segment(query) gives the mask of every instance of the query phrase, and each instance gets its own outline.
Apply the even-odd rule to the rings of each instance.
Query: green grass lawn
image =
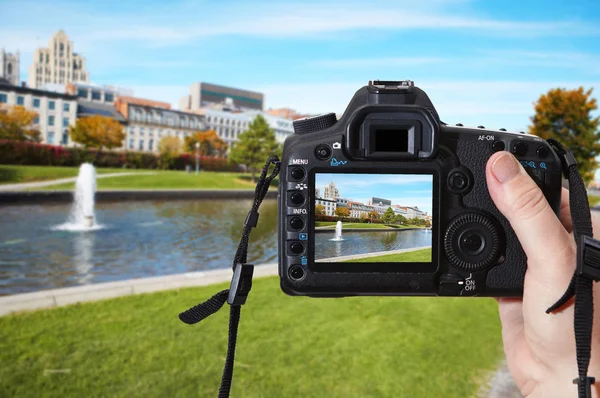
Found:
[[[8,184],[34,182],[51,180],[64,178],[75,177],[78,175],[79,168],[75,167],[63,167],[41,166],[26,166],[0,165],[0,184]],[[101,174],[125,172],[142,172],[148,170],[137,170],[117,168],[98,168],[96,173]]]
[[[344,262],[371,262],[375,263],[382,262],[431,262],[432,255],[430,248],[405,253],[391,254],[373,257],[369,257],[361,259],[351,260]]]
[[[588,194],[588,199],[590,207],[592,207],[599,204],[600,202],[600,196],[592,195]]]
[[[98,189],[113,189],[117,190],[122,189],[126,190],[129,189],[254,189],[256,184],[252,182],[250,176],[242,173],[218,172],[201,172],[197,175],[193,173],[188,173],[181,171],[145,170],[143,171],[155,173],[153,174],[135,175],[118,177],[110,177],[96,180]],[[74,189],[74,183],[68,183],[39,188],[45,190],[70,190]],[[276,186],[277,180],[271,186]]]
[[[502,357],[501,339],[496,302],[490,299],[430,298],[402,298],[380,297],[333,299],[294,298],[286,296],[280,291],[278,277],[255,280],[253,290],[242,312],[232,392],[233,397],[429,397],[461,398],[474,396]],[[228,308],[195,326],[184,325],[177,318],[177,314],[227,286],[222,285],[127,297],[4,317],[0,319],[0,397],[215,397],[217,392],[226,350]]]

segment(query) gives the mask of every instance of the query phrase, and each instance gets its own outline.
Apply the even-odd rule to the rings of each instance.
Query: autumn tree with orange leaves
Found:
[[[594,179],[594,173],[598,165],[595,157],[600,154],[600,134],[598,130],[600,123],[600,117],[592,117],[591,113],[598,108],[595,99],[591,97],[592,89],[586,91],[581,87],[573,90],[561,89],[552,89],[540,97],[535,104],[535,115],[530,118],[532,124],[529,128],[530,133],[545,139],[553,138],[560,142],[574,154],[578,163],[578,170],[586,183]]]
[[[30,111],[21,106],[13,106],[9,107],[0,108],[0,139],[23,141],[31,141],[38,142],[40,139],[40,132],[32,126],[38,115],[36,112]]]
[[[201,131],[197,132],[192,135],[185,138],[185,148],[187,152],[194,153],[196,143],[200,143],[199,151],[202,156],[224,156],[227,151],[228,146],[217,134],[214,130],[208,130],[206,131]]]
[[[96,115],[78,119],[75,126],[69,126],[69,132],[71,139],[87,148],[95,148],[101,151],[103,148],[110,149],[121,147],[125,137],[125,133],[121,124],[116,120],[103,116]]]

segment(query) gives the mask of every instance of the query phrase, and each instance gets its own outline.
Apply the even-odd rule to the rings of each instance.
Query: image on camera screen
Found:
[[[429,174],[365,174],[315,173],[314,220],[315,241],[314,261],[321,263],[430,263],[432,259],[432,228],[433,176]]]

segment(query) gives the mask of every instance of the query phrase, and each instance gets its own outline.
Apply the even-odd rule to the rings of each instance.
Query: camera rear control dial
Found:
[[[303,134],[323,130],[332,126],[337,122],[337,118],[335,113],[329,113],[325,114],[309,117],[298,119],[293,122],[293,126],[295,134]]]
[[[472,212],[467,212],[459,215],[452,219],[444,235],[444,247],[445,253],[451,265],[463,270],[472,272],[485,269],[497,263],[500,258],[502,245],[504,241],[502,228],[493,219],[480,213]]]

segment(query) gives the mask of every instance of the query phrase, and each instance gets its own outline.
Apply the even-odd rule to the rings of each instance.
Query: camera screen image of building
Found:
[[[431,255],[433,215],[431,216],[433,179],[432,175],[389,174],[366,174],[316,173],[315,178],[315,261],[324,263],[339,262],[391,263],[396,262],[412,263],[417,262],[430,263],[432,259]]]

